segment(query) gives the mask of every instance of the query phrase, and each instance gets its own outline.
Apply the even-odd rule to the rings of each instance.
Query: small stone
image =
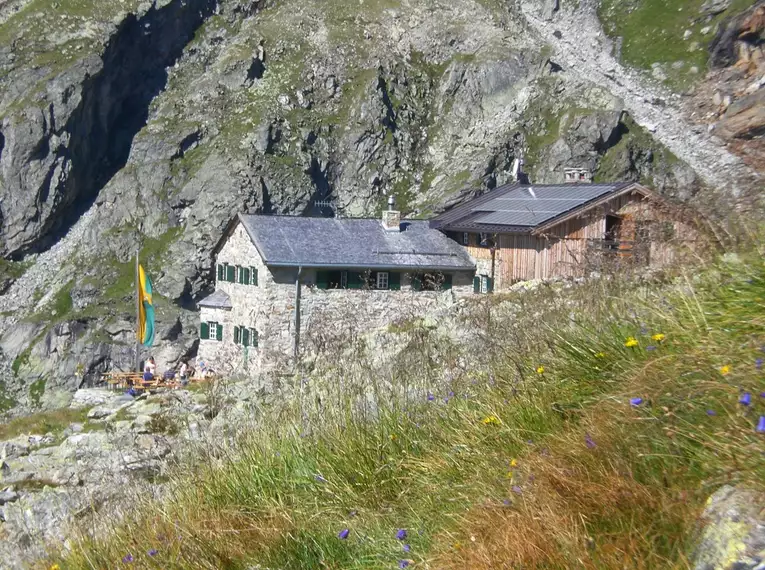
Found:
[[[13,502],[17,501],[19,497],[18,493],[12,490],[7,490],[0,492],[0,506]]]
[[[693,33],[692,30],[688,29],[686,29],[683,35],[683,39],[686,40],[687,40],[691,37]]]

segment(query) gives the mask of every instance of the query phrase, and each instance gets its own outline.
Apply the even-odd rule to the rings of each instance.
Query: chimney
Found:
[[[590,183],[592,179],[591,173],[588,169],[580,168],[564,168],[564,178],[566,183]]]
[[[400,211],[394,210],[395,200],[394,196],[390,195],[388,199],[388,209],[382,213],[382,225],[386,231],[396,232],[400,232],[401,215]]]

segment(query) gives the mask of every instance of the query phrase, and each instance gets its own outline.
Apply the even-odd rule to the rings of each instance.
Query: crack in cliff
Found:
[[[159,9],[155,4],[141,17],[131,14],[124,19],[108,43],[102,56],[103,66],[99,72],[84,79],[81,102],[58,133],[51,129],[45,140],[48,145],[51,136],[69,133],[69,145],[58,145],[43,192],[54,192],[58,199],[54,201],[50,215],[39,233],[41,237],[28,243],[14,253],[18,254],[37,253],[46,250],[62,238],[93,203],[104,186],[127,162],[134,137],[147,123],[150,103],[167,85],[168,69],[177,61],[196,31],[214,12],[218,0],[174,0]],[[67,166],[70,171],[58,180],[54,180],[56,172],[66,173]]]

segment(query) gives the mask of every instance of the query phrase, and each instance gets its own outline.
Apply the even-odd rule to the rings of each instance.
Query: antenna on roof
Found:
[[[337,206],[333,201],[329,200],[319,200],[313,202],[314,207],[321,209],[325,209],[326,208],[332,211],[334,216],[337,216]]]

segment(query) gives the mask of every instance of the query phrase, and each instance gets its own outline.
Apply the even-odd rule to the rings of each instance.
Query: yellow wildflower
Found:
[[[459,550],[463,547],[462,546],[460,542],[455,542],[453,546],[454,546],[454,549]]]
[[[543,374],[545,369],[544,368],[543,366],[539,366],[536,370],[537,374]]]
[[[632,347],[638,346],[639,344],[638,340],[635,337],[629,336],[624,343],[624,346],[629,348]]]
[[[723,365],[719,370],[722,375],[724,375],[724,376],[729,374],[731,370],[731,367],[728,365]]]
[[[397,438],[398,437],[394,434],[392,434],[389,436],[391,441],[395,441]]]
[[[606,353],[601,351],[602,352],[599,352],[594,355],[595,357],[596,358],[601,359],[605,357],[606,355]]]
[[[510,467],[515,467],[519,464],[518,463],[517,459],[512,459],[510,462]]]
[[[512,471],[508,471],[506,474],[506,478],[508,479],[512,479],[514,475],[514,472]]]
[[[651,339],[657,342],[662,342],[666,338],[665,334],[661,333],[657,333],[657,334],[652,335]]]
[[[486,417],[481,420],[484,425],[499,425],[500,423],[499,419],[496,416],[492,415]]]
[[[49,570],[60,570],[60,566],[58,564],[54,564],[50,566]]]

